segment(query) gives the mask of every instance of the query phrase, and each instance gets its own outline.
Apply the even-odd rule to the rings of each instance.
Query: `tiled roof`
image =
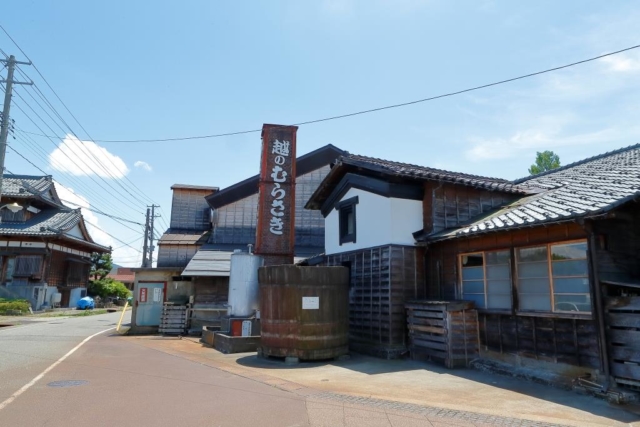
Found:
[[[486,232],[504,230],[534,225],[556,222],[600,214],[640,195],[640,144],[589,158],[548,172],[514,181],[514,185],[536,194],[525,197],[462,228],[444,231],[426,238],[431,241],[478,234]]]
[[[39,195],[50,188],[53,183],[51,176],[41,176],[19,175],[6,174],[3,176],[2,189],[2,196],[19,197],[24,198]]]
[[[82,216],[80,210],[62,209],[49,209],[39,213],[32,218],[24,222],[4,222],[0,223],[0,235],[48,236],[54,236],[73,227],[81,220]]]
[[[497,191],[526,194],[526,191],[513,183],[503,179],[480,176],[443,170],[411,164],[392,161],[358,155],[349,155],[339,158],[338,163],[360,167],[386,174],[421,180],[434,180],[455,183],[478,188]]]

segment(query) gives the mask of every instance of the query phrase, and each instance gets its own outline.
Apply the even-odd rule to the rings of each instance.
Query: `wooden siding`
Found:
[[[480,343],[483,349],[503,353],[515,354],[536,359],[596,369],[600,368],[599,346],[595,321],[582,319],[566,319],[542,317],[479,313],[479,333]]]
[[[51,255],[48,258],[47,263],[48,271],[46,274],[46,281],[49,285],[54,286],[64,286],[66,282],[66,259],[68,254],[62,252],[56,251],[52,251]]]
[[[494,313],[482,310],[479,314],[479,334],[481,349],[518,355],[577,366],[593,368],[600,368],[599,344],[596,323],[593,319],[577,318],[567,318],[551,313],[545,313],[526,315],[517,315],[513,313]],[[426,288],[427,298],[451,300],[460,298],[458,262],[458,255],[464,253],[511,248],[586,238],[586,231],[579,225],[574,223],[556,224],[556,225],[490,233],[476,237],[439,242],[431,245],[427,248],[427,279]]]
[[[457,227],[477,216],[503,206],[515,200],[514,195],[491,191],[477,189],[451,184],[441,184],[434,182],[427,182],[424,186],[423,211],[425,231],[429,233],[441,231],[445,229]]]
[[[407,343],[405,302],[411,299],[424,298],[424,274],[422,250],[418,248],[391,245],[327,256],[325,266],[350,266],[349,325],[350,344],[355,349],[386,357],[396,357],[405,351]]]
[[[172,267],[185,267],[195,254],[200,246],[197,245],[190,245],[164,244],[160,245],[159,244],[157,265],[163,267],[171,266]]]
[[[298,252],[302,247],[309,253],[321,253],[324,249],[324,218],[319,210],[312,210],[304,209],[305,204],[330,170],[329,166],[325,166],[296,178],[295,213],[295,247]],[[215,210],[213,231],[208,243],[219,245],[240,245],[255,244],[258,209],[258,194],[254,194]]]
[[[186,189],[174,189],[173,193],[171,213],[170,228],[174,229],[207,231],[210,227],[210,208],[205,199],[206,196],[212,193],[212,190]]]

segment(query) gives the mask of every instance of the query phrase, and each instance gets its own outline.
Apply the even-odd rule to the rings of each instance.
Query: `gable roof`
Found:
[[[205,197],[211,208],[216,209],[247,197],[258,193],[259,174],[223,189],[211,195]],[[297,158],[296,161],[296,176],[304,175],[323,166],[328,165],[339,157],[348,153],[338,148],[331,144],[325,146]]]
[[[391,182],[412,181],[416,183],[427,181],[447,182],[482,189],[517,194],[528,194],[526,190],[505,179],[495,178],[455,172],[417,165],[352,154],[339,157],[331,171],[304,207],[310,209],[320,209],[326,199],[330,197],[335,187],[346,174],[351,173],[387,180]]]
[[[517,186],[535,194],[525,197],[483,217],[477,218],[464,227],[445,231],[426,237],[427,242],[452,238],[475,235],[492,231],[506,230],[529,226],[572,220],[583,217],[594,216],[608,212],[616,207],[640,196],[640,144],[631,146],[599,155],[530,177],[520,179],[513,182]]]

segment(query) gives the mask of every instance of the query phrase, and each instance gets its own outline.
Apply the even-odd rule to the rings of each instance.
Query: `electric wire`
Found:
[[[69,114],[79,126],[85,133],[91,141],[96,142],[89,134],[76,117],[67,106],[61,98],[41,72],[34,62],[30,58],[17,42],[7,31],[0,23],[0,28],[5,34],[20,51],[24,56],[31,64],[33,68],[42,79],[51,91]],[[138,190],[142,196],[153,203],[155,202],[151,199],[141,190],[125,175],[125,179],[134,187]],[[76,134],[76,138],[80,139]]]
[[[640,44],[629,47],[571,63],[526,74],[511,78],[501,80],[468,88],[410,101],[378,107],[337,115],[295,123],[285,126],[300,126],[330,121],[387,110],[408,106],[462,94],[508,83],[564,69],[594,61],[607,57],[640,48]],[[119,140],[97,139],[93,139],[94,142],[115,143],[136,143],[159,142],[181,141],[216,138],[261,132],[263,129],[251,129],[247,130],[205,135],[169,138],[147,139],[125,139]],[[35,134],[39,136],[47,136],[41,135]]]

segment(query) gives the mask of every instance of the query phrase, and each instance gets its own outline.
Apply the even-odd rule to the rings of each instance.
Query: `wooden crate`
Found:
[[[185,333],[187,325],[187,305],[177,305],[170,303],[164,303],[159,327],[159,332],[163,334],[175,334],[177,335]]]
[[[446,368],[467,367],[470,361],[478,356],[478,317],[473,302],[463,301],[413,301],[405,304],[409,334],[409,346],[412,359],[434,361],[443,364]]]

